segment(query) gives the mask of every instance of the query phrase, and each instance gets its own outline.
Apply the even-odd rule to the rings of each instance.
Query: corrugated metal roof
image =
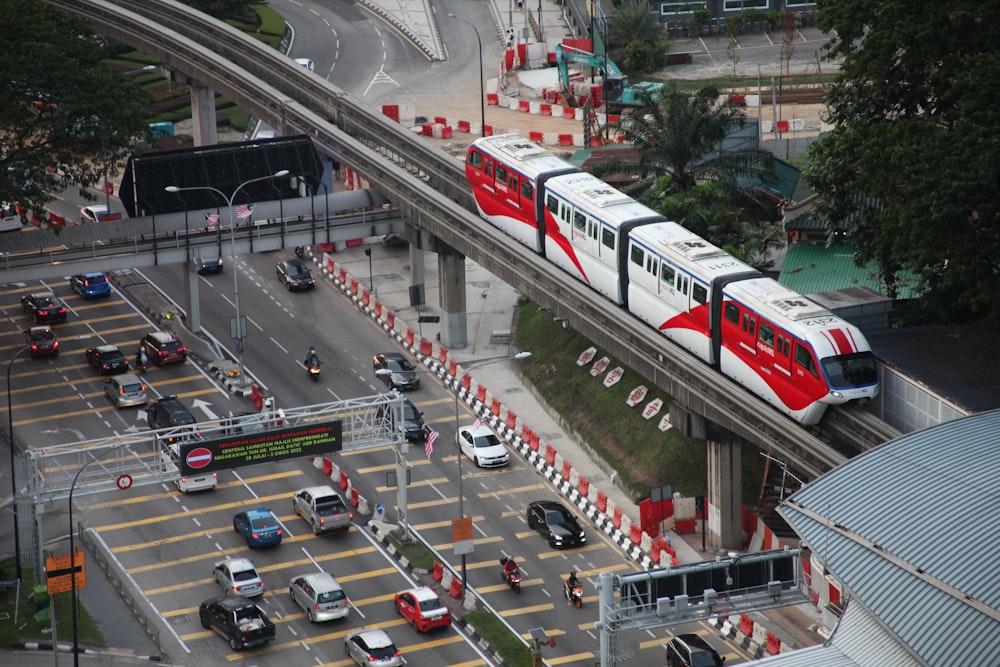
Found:
[[[909,434],[866,453],[833,470],[796,492],[778,510],[842,584],[927,665],[994,665],[1000,652],[1000,580],[994,572],[996,547],[1000,542],[1000,527],[995,503],[1000,496],[1000,411],[991,411]],[[883,664],[874,655],[866,664]]]
[[[877,270],[871,265],[864,267],[857,267],[854,262],[855,247],[848,245],[840,245],[827,248],[823,246],[801,243],[788,246],[778,281],[794,291],[804,295],[861,286],[866,286],[882,294],[886,294],[878,278]],[[915,297],[911,287],[905,283],[906,277],[901,275],[903,281],[898,290],[898,298],[903,299]]]

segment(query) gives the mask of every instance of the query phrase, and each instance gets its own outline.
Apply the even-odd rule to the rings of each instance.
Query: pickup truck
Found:
[[[346,506],[340,495],[330,486],[314,486],[299,490],[293,497],[293,510],[311,524],[314,534],[335,530],[346,530],[350,528],[353,516]]]
[[[276,626],[257,605],[241,597],[222,596],[203,601],[198,609],[202,627],[211,629],[229,640],[230,647],[235,650],[266,644],[276,638]]]

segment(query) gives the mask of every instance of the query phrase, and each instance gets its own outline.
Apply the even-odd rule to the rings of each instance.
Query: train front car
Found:
[[[768,278],[735,282],[724,288],[720,370],[797,421],[807,425],[818,424],[829,405],[867,401],[877,395],[879,388],[874,358],[867,340],[858,328],[836,316],[821,306]]]
[[[578,168],[554,155],[543,147],[517,134],[506,134],[480,138],[474,141],[467,153],[465,164],[465,174],[473,193],[480,215],[493,225],[536,252],[544,255],[545,245],[545,228],[542,191],[546,180],[555,175],[578,172]]]

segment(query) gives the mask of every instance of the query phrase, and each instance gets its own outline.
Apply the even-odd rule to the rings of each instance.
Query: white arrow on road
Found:
[[[202,410],[208,418],[210,420],[217,420],[218,416],[208,407],[212,404],[206,402],[199,399],[195,399],[192,404],[194,408]]]

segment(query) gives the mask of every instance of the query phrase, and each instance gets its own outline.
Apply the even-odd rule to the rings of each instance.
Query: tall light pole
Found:
[[[242,188],[253,183],[283,177],[289,174],[289,170],[283,169],[271,175],[250,179],[239,184],[228,198],[221,190],[211,186],[198,186],[180,187],[172,185],[164,187],[167,192],[176,193],[187,191],[202,190],[214,192],[220,196],[226,201],[229,212],[231,231],[232,268],[234,288],[235,322],[231,329],[231,333],[237,342],[239,369],[239,380],[241,384],[245,384],[244,369],[244,347],[245,327],[241,319],[238,279],[238,273],[236,269],[236,251],[235,236],[236,220],[233,205],[235,198]]]
[[[474,31],[477,39],[479,58],[480,99],[481,109],[481,135],[486,137],[485,120],[485,97],[483,61],[483,51],[481,37],[477,27],[472,23],[449,12],[448,16],[469,25]]]
[[[511,356],[507,355],[500,357],[476,361],[470,366],[466,368],[462,376],[455,379],[454,405],[455,414],[456,442],[458,466],[459,519],[465,518],[462,462],[463,456],[458,438],[459,421],[460,417],[459,410],[459,397],[462,379],[474,369],[495,363],[512,359],[519,360],[531,357],[531,352],[524,351]],[[464,552],[461,556],[461,575],[463,596],[467,588],[467,576],[466,555]]]
[[[12,509],[14,524],[14,541],[16,572],[16,579],[20,580],[22,576],[22,569],[20,547],[18,501],[17,503],[18,489],[16,478],[15,455],[15,444],[13,432],[12,403],[11,374],[14,361],[23,353],[30,350],[31,346],[25,346],[17,351],[11,358],[8,364],[6,374],[8,418],[8,434],[10,450],[10,469],[13,504]]]

